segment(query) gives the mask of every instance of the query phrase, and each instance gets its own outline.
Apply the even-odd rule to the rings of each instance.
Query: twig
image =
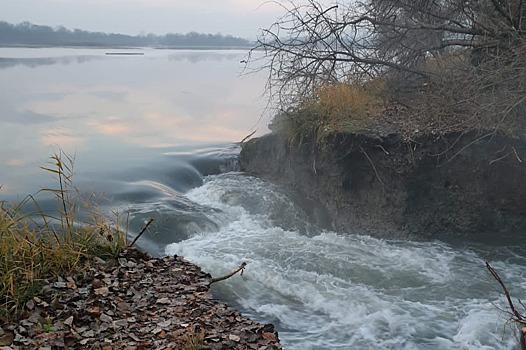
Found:
[[[242,139],[240,142],[240,144],[242,144],[248,139],[256,133],[257,129],[253,131]]]
[[[523,325],[526,325],[526,320],[516,309],[511,299],[510,293],[502,280],[498,274],[494,269],[489,263],[490,262],[486,261],[485,262],[486,267],[491,274],[501,287],[507,300],[510,309],[515,321]]]
[[[391,154],[387,151],[385,149],[382,145],[377,145],[374,147],[377,147],[381,149],[386,155],[390,155]]]
[[[213,278],[210,279],[210,284],[220,281],[225,280],[231,277],[240,271],[242,276],[244,269],[246,266],[246,262],[243,262],[238,268],[227,274],[221,277]]]
[[[520,327],[519,341],[520,341],[521,350],[526,350],[526,319],[523,315],[518,312],[513,303],[509,292],[507,288],[502,280],[498,274],[494,269],[489,263],[490,262],[486,261],[485,262],[486,267],[496,281],[498,282],[502,289],[507,300],[510,309],[512,314],[511,320],[515,321]],[[524,307],[523,303],[519,300],[519,304]]]
[[[520,334],[520,342],[521,350],[526,350],[526,327],[521,327]]]
[[[129,248],[134,246],[134,245],[138,239],[139,239],[149,226],[154,220],[155,219],[151,218],[149,220],[142,229],[139,233],[134,239],[128,246]]]
[[[522,160],[519,156],[517,152],[513,146],[512,149],[514,152],[515,156],[519,162],[520,163],[522,163]]]
[[[450,158],[446,161],[449,162],[450,162],[455,158],[463,151],[474,144],[486,138],[487,137],[492,136],[496,133],[495,132],[491,132],[486,134],[485,134],[468,143],[468,144],[463,147]]]
[[[376,177],[382,185],[383,186],[385,187],[385,183],[383,182],[379,176],[379,175],[375,166],[371,159],[364,149],[360,146],[359,146],[362,152],[366,157],[371,165],[375,173]]]
[[[489,165],[492,165],[494,163],[504,159],[508,157],[509,155],[509,153],[505,154],[505,155],[493,160],[489,162]]]

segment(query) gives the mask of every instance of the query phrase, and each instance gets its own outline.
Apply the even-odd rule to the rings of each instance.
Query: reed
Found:
[[[82,200],[72,181],[74,158],[60,151],[51,157],[50,165],[41,169],[53,174],[57,181],[57,188],[45,188],[34,195],[30,195],[17,204],[0,201],[0,315],[9,320],[16,319],[26,302],[38,293],[46,282],[57,276],[62,276],[88,267],[92,258],[96,256],[106,258],[117,255],[126,245],[126,227],[122,227],[119,214],[113,211],[111,216],[105,214],[95,206],[93,198]],[[37,198],[45,194],[51,194],[56,200],[58,210],[51,212],[43,210]],[[82,222],[79,218],[81,213],[90,219]]]

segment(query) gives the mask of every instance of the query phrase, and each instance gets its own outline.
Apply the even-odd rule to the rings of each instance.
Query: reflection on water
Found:
[[[34,68],[40,66],[57,65],[80,64],[94,60],[126,59],[135,58],[135,55],[121,55],[108,57],[107,53],[109,49],[105,48],[86,49],[70,48],[72,49],[58,48],[0,48],[0,69],[11,68],[18,65]],[[234,62],[242,60],[247,52],[239,50],[172,50],[134,49],[130,50],[124,49],[111,49],[112,53],[142,52],[147,60],[158,59],[173,61],[192,63],[213,62]]]
[[[4,69],[9,68],[20,65],[29,67],[34,68],[44,65],[52,65],[61,64],[66,65],[72,63],[78,63],[78,64],[92,60],[98,58],[94,56],[78,56],[76,57],[58,57],[36,58],[4,58],[0,57],[0,69]]]
[[[0,180],[2,196],[32,193],[49,179],[38,173],[38,166],[43,164],[46,158],[59,148],[76,155],[78,170],[91,169],[104,175],[112,168],[124,169],[144,158],[159,157],[158,153],[147,150],[174,147],[191,142],[235,142],[247,135],[260,118],[265,106],[261,98],[264,76],[239,76],[243,67],[240,62],[247,52],[238,50],[213,51],[201,50],[162,50],[144,49],[142,56],[106,56],[106,49],[0,48],[0,79],[5,83],[0,86],[0,119],[2,126],[1,136],[4,146],[0,150]],[[266,121],[262,120],[257,126],[259,135],[267,131]]]
[[[239,52],[231,52],[233,53],[223,52],[221,55],[214,51],[207,51],[205,50],[201,51],[198,50],[194,51],[179,52],[178,54],[173,54],[169,56],[169,60],[176,61],[187,61],[191,63],[199,63],[205,61],[219,61],[217,62],[226,61],[230,61],[239,60],[240,58]]]

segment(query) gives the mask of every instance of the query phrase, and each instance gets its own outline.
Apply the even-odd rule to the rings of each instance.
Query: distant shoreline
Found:
[[[83,49],[94,49],[117,50],[249,50],[253,48],[250,46],[148,46],[144,47],[136,46],[138,47],[128,46],[120,46],[78,45],[34,45],[14,44],[8,45],[4,44],[0,44],[0,48],[60,48]]]
[[[236,47],[249,48],[254,45],[254,40],[237,37],[231,35],[191,32],[185,34],[179,33],[168,33],[164,35],[131,35],[115,33],[94,32],[78,29],[70,30],[64,27],[52,27],[44,25],[38,25],[27,22],[16,24],[0,21],[0,45],[9,47],[16,46],[55,47],[69,46],[74,47],[104,47],[108,48],[125,47],[142,47],[159,48],[163,47],[192,48],[213,48]]]

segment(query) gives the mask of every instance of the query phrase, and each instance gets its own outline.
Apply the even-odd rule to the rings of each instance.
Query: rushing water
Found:
[[[238,74],[243,51],[146,51],[142,57],[106,57],[103,50],[47,49],[0,49],[0,112],[3,146],[0,152],[0,181],[2,198],[17,199],[51,182],[38,168],[57,147],[76,154],[76,183],[82,193],[103,192],[111,199],[106,206],[130,212],[130,231],[136,234],[147,219],[154,217],[154,226],[138,241],[141,247],[155,254],[179,254],[198,264],[214,275],[223,275],[244,261],[248,263],[245,274],[214,285],[214,294],[256,320],[276,324],[285,349],[517,349],[512,327],[506,324],[505,304],[496,284],[484,269],[483,260],[488,259],[501,274],[512,294],[521,297],[526,289],[526,252],[523,246],[511,246],[500,243],[390,241],[355,235],[351,231],[339,234],[321,229],[310,223],[308,204],[292,192],[237,171],[235,159],[239,151],[238,141],[257,123],[265,103],[258,99],[265,77],[239,78]],[[258,125],[260,133],[265,131],[264,121]]]

